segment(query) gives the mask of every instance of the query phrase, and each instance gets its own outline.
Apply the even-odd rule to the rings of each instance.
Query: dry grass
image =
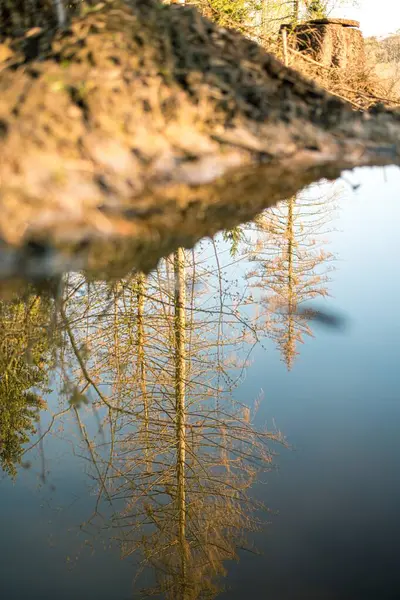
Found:
[[[395,79],[392,74],[386,78],[382,78],[378,73],[375,67],[367,66],[361,70],[357,68],[343,70],[335,68],[323,69],[315,65],[311,65],[296,57],[294,67],[304,75],[312,79],[331,93],[349,102],[356,108],[360,110],[367,110],[378,103],[382,103],[390,107],[394,107],[400,105],[400,90],[398,86],[398,79]]]
[[[382,88],[386,93],[390,97],[400,97],[400,63],[388,62],[386,63],[379,63],[375,64],[374,69],[374,73],[380,84]]]
[[[288,66],[296,70],[309,79],[315,82],[332,94],[350,103],[357,110],[367,110],[377,104],[383,104],[389,108],[400,107],[400,62],[379,62],[379,54],[371,50],[369,39],[365,40],[366,61],[363,68],[356,67],[344,70],[336,67],[328,67],[317,62],[303,52],[298,52],[288,46]],[[255,40],[269,52],[285,63],[281,38],[275,35],[267,36],[260,33],[259,28],[240,26],[241,31],[251,39]],[[233,29],[237,29],[238,25],[233,21],[226,24]]]
[[[367,110],[378,103],[393,108],[400,105],[400,63],[376,63],[368,59],[363,68],[355,67],[345,70],[335,67],[327,67],[312,60],[309,56],[288,48],[288,65],[336,96],[351,103],[356,110]],[[265,47],[271,52],[277,56],[280,60],[284,61],[282,45],[275,40],[266,40]]]

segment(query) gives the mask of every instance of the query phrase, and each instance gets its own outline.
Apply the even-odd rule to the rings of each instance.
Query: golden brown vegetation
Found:
[[[286,61],[288,65],[336,96],[352,104],[355,109],[366,110],[379,103],[392,107],[400,105],[400,63],[395,59],[389,60],[382,49],[376,49],[368,39],[365,43],[366,58],[365,63],[349,65],[344,69],[334,66],[326,66],[313,59],[308,51],[299,52],[288,44]],[[281,37],[262,37],[260,41],[264,48],[285,63],[284,50]]]

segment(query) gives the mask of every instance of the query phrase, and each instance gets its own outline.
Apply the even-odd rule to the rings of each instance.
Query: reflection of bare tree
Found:
[[[234,400],[235,370],[245,365],[230,348],[243,339],[242,324],[220,297],[216,303],[206,286],[219,288],[220,281],[215,266],[179,249],[174,256],[165,259],[154,273],[146,278],[141,275],[119,282],[118,286],[90,285],[90,296],[86,283],[80,287],[76,276],[69,286],[80,292],[70,297],[67,289],[62,310],[69,348],[66,352],[75,356],[76,370],[66,373],[81,396],[91,394],[102,418],[103,433],[108,424],[107,444],[103,438],[89,437],[78,411],[81,429],[102,497],[112,504],[114,513],[111,523],[125,555],[135,554],[140,557],[138,575],[148,566],[154,569],[157,582],[142,593],[183,600],[214,597],[219,591],[216,576],[224,573],[224,561],[235,558],[237,547],[244,545],[244,531],[257,528],[256,503],[249,498],[249,489],[260,472],[270,467],[272,458],[268,445],[271,440],[281,440],[280,434],[255,429],[252,423],[254,415],[250,407]]]
[[[258,239],[255,246],[249,253],[258,266],[249,274],[255,286],[263,290],[262,296],[269,334],[275,339],[286,365],[290,369],[297,354],[297,344],[303,342],[304,335],[312,335],[307,313],[300,310],[302,304],[313,299],[326,296],[328,292],[326,285],[329,280],[327,263],[332,262],[333,256],[324,249],[321,236],[325,231],[332,214],[332,199],[311,194],[307,196],[295,196],[265,212],[257,219]]]

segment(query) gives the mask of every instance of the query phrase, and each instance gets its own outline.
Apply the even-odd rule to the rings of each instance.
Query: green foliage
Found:
[[[33,302],[31,297],[25,302],[17,301],[10,304],[0,303],[0,465],[3,470],[12,476],[16,475],[16,466],[20,464],[23,452],[23,446],[36,431],[36,424],[40,408],[45,406],[45,402],[33,389],[39,387],[44,387],[47,379],[45,367],[48,350],[48,339],[43,330],[45,315],[40,299],[36,298]]]
[[[261,3],[253,0],[198,0],[195,3],[204,14],[222,26],[240,28],[242,26],[250,24],[251,19],[254,14],[261,9]]]
[[[326,0],[313,0],[308,4],[307,11],[307,19],[317,19],[326,18],[328,15],[328,8]]]
[[[213,11],[218,14],[218,20],[222,25],[229,24],[229,21],[232,21],[236,23],[241,23],[245,21],[248,14],[248,8],[247,3],[243,0],[211,0],[210,5]]]
[[[81,408],[82,404],[87,405],[90,403],[86,395],[79,391],[79,387],[73,384],[67,380],[64,384],[63,389],[62,387],[61,393],[67,397],[70,405],[75,408]]]
[[[244,239],[244,235],[241,227],[238,226],[223,232],[223,240],[231,244],[230,251],[231,256],[233,257],[237,256],[239,248],[240,242]]]
[[[19,390],[15,390],[15,394],[10,401],[8,394],[4,394],[3,389],[0,389],[0,404],[1,408],[0,417],[0,463],[3,470],[12,476],[16,476],[16,465],[20,464],[23,450],[23,445],[29,441],[31,435],[36,432],[35,421],[37,420],[39,409],[41,405],[41,399],[35,394]]]

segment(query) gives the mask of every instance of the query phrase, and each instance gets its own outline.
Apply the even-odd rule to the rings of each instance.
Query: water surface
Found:
[[[1,302],[0,454],[2,466],[0,505],[1,598],[80,598],[101,600],[151,596],[159,598],[247,598],[249,593],[269,600],[398,598],[400,594],[398,542],[400,538],[399,405],[400,378],[398,367],[400,327],[397,311],[400,283],[397,273],[400,171],[394,169],[352,172],[345,179],[361,186],[354,192],[346,181],[316,187],[266,213],[256,222],[164,260],[148,278],[135,274],[117,282],[88,281],[82,273],[69,273],[57,293],[38,296],[35,291]]]

